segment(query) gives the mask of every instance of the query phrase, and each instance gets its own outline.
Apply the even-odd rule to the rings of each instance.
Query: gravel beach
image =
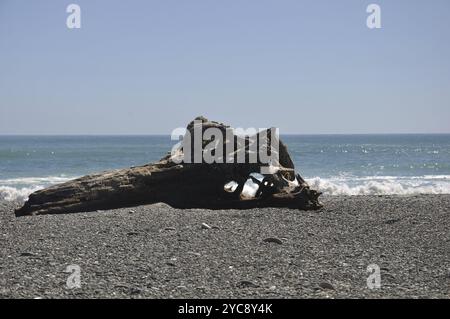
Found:
[[[15,217],[14,210],[19,203],[0,201],[0,298],[446,298],[450,298],[450,195],[419,195],[415,196],[331,196],[322,198],[324,209],[317,211],[303,211],[275,208],[232,210],[174,209],[164,204],[158,204],[133,208],[73,214]],[[367,266],[377,264],[381,274],[381,288],[369,289],[367,285]],[[66,282],[70,274],[65,271],[69,265],[80,266],[81,288],[67,289]]]

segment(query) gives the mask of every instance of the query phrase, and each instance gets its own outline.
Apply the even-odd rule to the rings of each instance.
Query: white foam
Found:
[[[27,177],[23,178],[5,179],[0,179],[0,185],[5,185],[3,184],[12,185],[18,185],[25,184],[29,185],[36,184],[51,184],[62,183],[72,179],[67,177],[61,176],[50,176],[46,177]]]
[[[36,177],[30,177],[7,179],[0,179],[0,200],[15,201],[26,201],[31,193],[49,186],[60,183],[63,183],[74,178],[75,177],[67,177],[62,175],[60,176]]]
[[[29,195],[34,192],[43,188],[42,186],[29,187],[17,188],[6,186],[0,186],[0,200],[13,201],[18,200],[16,201],[21,201],[23,202],[27,200]]]
[[[425,194],[450,194],[450,175],[428,175],[426,176],[369,176],[363,177],[341,176],[326,178],[316,177],[305,179],[312,188],[319,190],[328,195],[402,195]],[[54,176],[47,177],[31,177],[0,180],[0,200],[15,201],[13,200],[26,201],[29,195],[36,191],[52,185],[65,182],[76,177]],[[245,193],[251,197],[256,193],[257,187],[249,183]]]
[[[421,176],[404,177],[382,176],[371,176],[373,177],[351,178],[345,178],[341,177],[331,178],[323,178],[317,177],[306,179],[306,180],[312,188],[317,189],[328,195],[403,195],[426,194],[450,194],[450,181],[447,176]]]

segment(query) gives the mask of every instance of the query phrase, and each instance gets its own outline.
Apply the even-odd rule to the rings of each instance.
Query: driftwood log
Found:
[[[254,163],[192,163],[185,159],[181,162],[174,159],[184,155],[187,143],[180,143],[179,147],[156,163],[126,169],[114,170],[85,176],[71,181],[34,192],[22,208],[16,210],[16,216],[84,212],[136,206],[161,202],[177,208],[204,208],[213,209],[267,207],[285,207],[308,210],[321,208],[318,198],[321,193],[310,188],[300,175],[295,173],[294,165],[284,144],[279,139],[278,160],[272,173],[263,175],[259,174],[261,167],[268,165],[259,161]],[[229,126],[200,117],[188,124],[187,132],[194,133],[194,128],[199,125],[202,133],[208,128],[214,127],[225,133]],[[243,146],[247,157],[252,153],[252,140],[245,136]],[[248,183],[258,186],[257,192],[250,196],[244,195]],[[240,137],[233,134],[232,138],[224,141],[224,150],[228,143],[236,143]],[[264,132],[270,141],[276,137],[268,130]],[[202,140],[202,148],[209,141]],[[230,155],[236,159],[237,151]],[[269,148],[272,153],[277,151]],[[194,138],[191,133],[190,138]]]

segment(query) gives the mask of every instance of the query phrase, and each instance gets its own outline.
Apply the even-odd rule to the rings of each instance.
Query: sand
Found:
[[[246,210],[232,210],[174,209],[162,204],[123,209],[74,214],[35,216],[15,218],[13,210],[19,203],[0,201],[0,298],[446,298],[450,298],[450,195],[419,195],[415,196],[337,196],[323,197],[324,210],[307,212],[288,209],[270,208]],[[80,288],[69,289],[66,282],[70,274],[65,271],[69,265],[80,266]],[[369,289],[367,267],[373,263],[380,269],[380,288]]]

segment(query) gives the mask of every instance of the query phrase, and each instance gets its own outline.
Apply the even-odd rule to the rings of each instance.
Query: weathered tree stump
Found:
[[[33,193],[23,207],[16,211],[16,216],[36,214],[51,214],[84,212],[142,205],[163,202],[175,208],[205,208],[212,209],[266,207],[287,207],[307,210],[321,208],[318,198],[321,193],[311,189],[307,184],[294,170],[294,165],[284,144],[279,140],[279,150],[270,150],[279,154],[274,173],[259,175],[260,168],[269,165],[258,160],[256,163],[207,163],[203,161],[199,163],[192,163],[186,158],[180,162],[178,159],[186,153],[186,143],[156,163],[124,169],[110,171],[89,175]],[[230,127],[200,117],[188,125],[187,132],[192,134],[196,126],[202,132],[212,127],[224,132]],[[251,155],[253,139],[245,137],[243,149],[247,158]],[[258,189],[253,196],[245,196],[246,183],[257,185]],[[257,133],[257,140],[265,135],[271,142],[275,137],[268,131]],[[224,150],[232,141],[236,144],[239,137],[233,134],[232,139],[224,141]],[[206,143],[214,140],[202,140],[202,151],[206,150]],[[238,150],[229,154],[236,160]],[[195,143],[191,143],[191,156]]]

